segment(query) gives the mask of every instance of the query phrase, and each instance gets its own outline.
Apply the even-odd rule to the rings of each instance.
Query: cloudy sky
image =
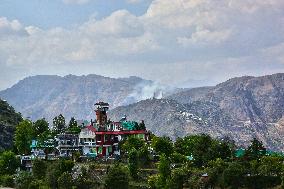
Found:
[[[51,74],[64,75],[71,74],[80,75],[93,73],[111,77],[123,77],[134,75],[177,86],[211,85],[225,80],[232,77],[246,75],[262,75],[280,72],[284,72],[284,0],[278,0],[121,0],[0,0],[0,89],[5,89],[26,76],[42,74]]]

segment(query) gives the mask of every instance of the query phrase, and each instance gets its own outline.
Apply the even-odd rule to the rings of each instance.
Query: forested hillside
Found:
[[[12,148],[13,140],[13,136],[15,129],[16,125],[22,120],[21,114],[20,113],[16,113],[13,107],[9,105],[6,101],[0,99],[0,151],[6,150],[7,149]]]

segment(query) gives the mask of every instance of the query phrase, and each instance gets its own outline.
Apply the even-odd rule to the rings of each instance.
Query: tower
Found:
[[[100,126],[106,125],[107,121],[107,112],[109,108],[109,104],[104,102],[99,102],[95,104],[96,110],[95,109],[97,122]]]

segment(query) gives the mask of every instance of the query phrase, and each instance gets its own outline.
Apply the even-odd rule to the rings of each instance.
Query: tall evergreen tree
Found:
[[[244,157],[248,160],[250,161],[251,160],[255,160],[260,161],[260,158],[266,154],[266,149],[263,145],[261,141],[259,141],[255,138],[251,141],[251,145],[246,149]]]
[[[53,119],[53,128],[54,132],[58,134],[59,133],[65,132],[66,128],[66,125],[64,116],[61,114],[57,116]]]
[[[68,125],[68,131],[75,134],[80,133],[81,130],[77,123],[76,119],[73,117],[71,117],[71,118]]]
[[[69,128],[76,127],[77,127],[77,122],[75,118],[73,117],[72,116],[69,122]]]
[[[47,121],[46,122],[45,118],[41,118],[43,119],[40,119],[34,122],[33,126],[34,130],[34,134],[36,138],[37,137],[41,135],[49,130],[49,125]]]

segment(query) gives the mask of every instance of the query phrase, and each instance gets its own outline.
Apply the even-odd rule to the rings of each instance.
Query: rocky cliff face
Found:
[[[173,100],[165,99],[148,99],[126,106],[118,107],[110,111],[109,116],[114,120],[119,120],[124,114],[127,115],[129,120],[144,120],[147,128],[153,132],[158,135],[165,135],[169,136],[174,139],[178,137],[182,137],[190,133],[204,133],[202,132],[211,133],[211,126],[219,126],[214,129],[226,129],[226,124],[232,124],[233,120],[224,112],[213,104],[208,103],[206,104],[202,104],[199,102],[188,104],[181,104]],[[222,133],[226,131],[220,131]],[[223,136],[220,133],[219,136]],[[199,108],[202,106],[202,109]]]
[[[48,120],[52,120],[53,118],[61,113],[67,118],[74,116],[79,119],[89,119],[93,118],[93,104],[98,101],[108,101],[112,109],[120,105],[124,105],[138,101],[144,98],[148,98],[160,88],[155,86],[153,82],[136,77],[122,78],[117,79],[105,77],[97,75],[78,76],[70,75],[64,77],[56,76],[46,76],[42,75],[25,78],[10,88],[0,92],[0,96],[7,101],[26,117],[30,117],[32,119],[38,119],[44,117]],[[144,88],[150,88],[147,95],[145,96]]]
[[[231,79],[214,87],[208,88],[200,88],[203,90],[199,90],[199,95],[196,95],[196,89],[189,90],[184,92],[172,95],[169,98],[177,101],[181,103],[189,103],[197,100],[205,102],[208,101],[216,104],[223,110],[233,115],[237,120],[244,121],[256,122],[265,123],[274,123],[278,121],[283,115],[284,111],[283,104],[284,106],[284,74],[276,74],[272,75],[258,77],[249,77],[249,76]]]
[[[273,75],[258,77],[243,77],[231,79],[214,87],[205,87],[192,89],[168,96],[167,99],[163,99],[159,100],[155,99],[143,101],[135,104],[123,107],[119,107],[111,111],[112,118],[117,118],[124,114],[129,115],[129,118],[139,120],[144,119],[149,129],[159,135],[167,135],[173,138],[189,134],[202,133],[208,133],[215,137],[229,137],[235,140],[238,145],[246,145],[254,136],[263,141],[268,148],[276,150],[284,150],[284,126],[283,122],[284,106],[284,74],[275,74]]]

